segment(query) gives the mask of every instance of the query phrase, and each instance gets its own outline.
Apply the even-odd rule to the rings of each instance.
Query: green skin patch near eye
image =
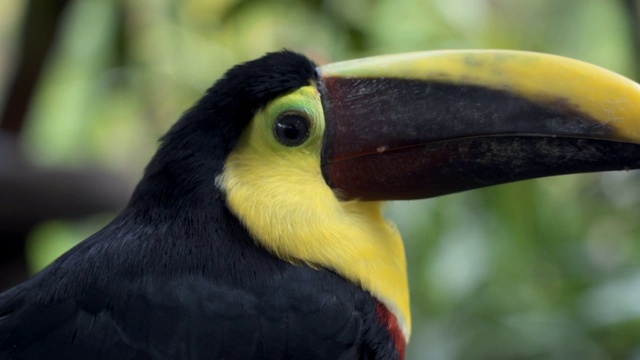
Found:
[[[319,151],[325,128],[324,117],[319,96],[315,88],[311,86],[307,86],[299,89],[270,103],[260,112],[256,116],[250,127],[250,132],[255,131],[259,131],[257,135],[262,137],[262,140],[271,140],[273,146],[280,147],[291,147],[284,145],[274,136],[276,123],[281,117],[290,114],[296,114],[304,117],[309,120],[309,135],[302,145],[306,148],[314,148]],[[272,136],[266,136],[265,131],[271,132]],[[255,136],[253,140],[259,141]],[[263,129],[255,129],[259,127]]]

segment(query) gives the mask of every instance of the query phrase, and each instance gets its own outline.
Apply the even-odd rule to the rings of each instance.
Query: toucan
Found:
[[[423,52],[382,56],[318,66],[304,56],[284,49],[231,68],[168,130],[125,209],[115,219],[27,281],[0,294],[0,359],[403,359],[412,328],[404,246],[397,228],[383,216],[382,207],[387,200],[426,198],[529,178],[584,172],[640,168],[640,85],[596,66],[556,56],[525,52],[476,50]]]

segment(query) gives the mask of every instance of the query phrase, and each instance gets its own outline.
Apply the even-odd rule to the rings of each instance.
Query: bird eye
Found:
[[[297,113],[284,113],[276,120],[274,130],[277,139],[282,145],[294,147],[303,144],[309,136],[310,130],[310,121],[304,116]]]

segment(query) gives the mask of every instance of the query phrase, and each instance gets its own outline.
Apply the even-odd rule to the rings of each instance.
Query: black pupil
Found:
[[[309,127],[308,120],[303,116],[295,114],[288,114],[280,117],[275,124],[275,130],[278,141],[287,146],[294,146],[301,145],[307,138],[309,131]]]

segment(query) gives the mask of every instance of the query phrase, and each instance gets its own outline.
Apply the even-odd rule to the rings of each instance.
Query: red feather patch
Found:
[[[389,332],[395,344],[395,346],[400,356],[400,359],[405,360],[406,341],[401,328],[395,316],[383,303],[377,302],[376,306],[378,318],[380,319],[381,323],[385,325]]]

